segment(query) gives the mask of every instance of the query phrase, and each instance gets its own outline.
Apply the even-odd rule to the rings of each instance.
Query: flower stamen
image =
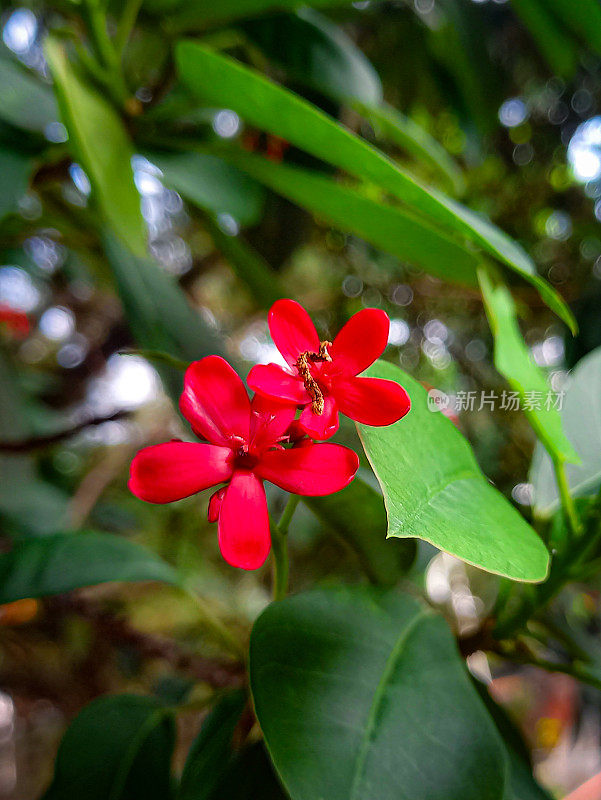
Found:
[[[325,403],[323,393],[318,383],[311,373],[309,363],[330,362],[332,361],[327,349],[333,344],[325,339],[320,344],[318,352],[305,351],[300,354],[296,362],[296,366],[299,374],[312,401],[311,407],[314,414],[319,415],[324,413]]]

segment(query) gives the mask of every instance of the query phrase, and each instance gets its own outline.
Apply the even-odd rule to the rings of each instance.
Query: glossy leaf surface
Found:
[[[404,387],[411,399],[411,410],[402,420],[388,427],[358,426],[366,453],[382,488],[388,516],[388,536],[421,538],[469,563],[488,571],[523,581],[541,581],[546,577],[549,557],[543,542],[505,497],[490,484],[479,468],[469,444],[451,421],[438,411],[430,410],[426,392],[418,382],[392,364],[378,361],[363,374],[395,381]]]
[[[504,750],[493,724],[468,679],[450,630],[443,620],[406,595],[350,587],[315,590],[272,604],[259,618],[252,633],[250,659],[251,683],[257,715],[274,763],[293,800],[366,800],[502,800],[507,767]]]

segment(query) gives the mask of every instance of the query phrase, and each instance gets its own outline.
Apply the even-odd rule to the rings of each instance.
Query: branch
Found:
[[[131,627],[128,621],[101,607],[96,603],[76,594],[71,594],[47,598],[46,604],[50,611],[59,614],[75,613],[82,616],[92,623],[100,637],[116,645],[133,647],[140,656],[147,658],[161,658],[168,662],[174,669],[188,673],[197,681],[205,683],[216,689],[229,688],[242,685],[244,678],[244,667],[242,663],[205,657],[187,650],[174,641],[158,636],[141,632]]]
[[[129,412],[123,411],[118,411],[108,416],[101,416],[88,419],[68,429],[44,436],[32,437],[28,439],[19,441],[0,441],[0,452],[13,453],[21,453],[43,448],[69,438],[87,428],[87,427],[100,425],[104,423],[125,418],[129,415]]]

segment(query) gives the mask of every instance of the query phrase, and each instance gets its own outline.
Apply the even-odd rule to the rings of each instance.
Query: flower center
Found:
[[[235,467],[242,469],[251,470],[257,465],[259,458],[255,455],[249,452],[247,445],[242,445],[235,451],[234,460]]]
[[[297,370],[312,401],[311,406],[313,413],[317,415],[323,414],[325,405],[323,391],[311,373],[310,363],[331,362],[332,359],[328,352],[328,348],[333,344],[326,340],[320,343],[319,352],[315,352],[305,351],[300,354],[296,362]]]

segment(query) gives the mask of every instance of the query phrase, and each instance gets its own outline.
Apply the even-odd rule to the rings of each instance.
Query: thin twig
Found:
[[[131,647],[143,658],[160,658],[170,663],[175,669],[188,673],[197,681],[206,683],[215,688],[231,687],[241,685],[244,679],[244,665],[240,662],[228,661],[207,657],[188,651],[172,640],[139,631],[130,626],[128,621],[103,608],[96,603],[80,595],[74,594],[62,595],[47,599],[46,604],[49,611],[60,614],[75,613],[84,617],[91,622],[99,635],[117,645]]]
[[[42,436],[32,437],[28,439],[19,441],[0,441],[0,452],[13,453],[18,453],[27,452],[43,448],[69,438],[85,429],[89,427],[100,425],[106,422],[115,421],[127,417],[129,412],[123,411],[118,411],[110,415],[90,418],[70,428],[51,434]]]

